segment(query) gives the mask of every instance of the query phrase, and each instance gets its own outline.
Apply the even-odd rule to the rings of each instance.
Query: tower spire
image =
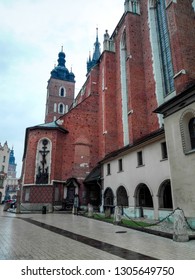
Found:
[[[92,59],[91,60],[91,55],[89,55],[89,59],[87,63],[87,74],[91,69],[92,67],[96,65],[101,55],[100,46],[99,40],[98,37],[98,28],[96,28],[96,40],[94,44],[94,51]]]
[[[94,45],[94,47],[93,60],[96,60],[96,62],[99,58],[101,54],[100,49],[100,44],[98,38],[98,28],[96,28],[96,41]]]
[[[56,67],[54,64],[54,68],[51,72],[51,77],[57,79],[73,82],[75,82],[75,78],[74,74],[67,69],[65,64],[66,62],[65,58],[66,56],[63,50],[63,45],[61,46],[61,50],[58,54],[58,64]]]

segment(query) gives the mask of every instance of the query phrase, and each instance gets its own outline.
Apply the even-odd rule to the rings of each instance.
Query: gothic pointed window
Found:
[[[44,138],[45,139],[40,140],[37,147],[36,169],[36,184],[48,184],[49,182],[50,167],[51,161],[51,143],[48,139]]]
[[[167,19],[166,12],[166,5],[165,0],[161,0],[156,2],[156,8],[157,24],[159,37],[160,51],[163,75],[164,79],[165,96],[169,94],[174,91],[174,78],[173,80],[174,75],[172,61],[171,51],[169,35]]]
[[[124,28],[124,30],[121,37],[120,46],[120,62],[121,84],[122,110],[123,130],[123,137],[124,145],[130,144],[129,143],[129,137],[128,118],[128,99],[127,80],[127,64],[126,66],[127,60],[127,52],[126,31]]]

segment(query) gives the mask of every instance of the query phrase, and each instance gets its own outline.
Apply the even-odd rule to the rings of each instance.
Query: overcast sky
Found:
[[[103,38],[106,28],[111,36],[124,11],[124,0],[73,0],[0,0],[0,110],[0,141],[2,146],[6,140],[10,148],[14,147],[17,166],[17,177],[20,177],[24,144],[25,131],[27,127],[33,126],[44,122],[47,82],[50,77],[50,73],[57,61],[59,52],[63,46],[66,57],[66,66],[69,70],[72,68],[76,81],[76,92],[77,94],[85,81],[86,69],[86,62],[88,57],[89,51],[93,52],[93,46],[96,36],[96,27],[98,27],[99,33],[99,39],[102,48]]]

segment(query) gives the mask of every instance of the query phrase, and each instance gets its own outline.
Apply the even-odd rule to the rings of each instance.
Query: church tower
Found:
[[[17,164],[15,162],[14,150],[12,146],[12,150],[10,152],[9,162],[8,171],[8,177],[15,178],[16,178],[16,170]]]
[[[66,62],[65,58],[65,54],[63,51],[63,46],[60,53],[59,51],[58,58],[58,65],[51,71],[51,75],[49,81],[48,80],[47,93],[46,106],[45,119],[45,123],[52,122],[54,121],[64,114],[67,113],[74,100],[75,82],[75,75],[70,71],[66,68],[65,63]]]

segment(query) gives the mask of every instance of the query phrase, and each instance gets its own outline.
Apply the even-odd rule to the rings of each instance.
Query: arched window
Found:
[[[58,106],[58,111],[60,114],[64,114],[64,106],[61,102]]]
[[[59,91],[60,98],[61,97],[65,97],[66,95],[66,91],[64,87],[61,87]]]
[[[193,119],[190,119],[189,124],[189,130],[191,145],[191,149],[195,149],[195,118],[191,118]]]
[[[117,205],[120,206],[128,206],[128,198],[126,189],[122,186],[120,186],[117,190]]]
[[[125,28],[121,37],[120,46],[120,60],[121,86],[122,104],[122,112],[123,130],[123,137],[124,145],[130,144],[129,143],[129,137],[128,118],[128,100],[127,81],[127,70],[126,66],[127,54],[126,33],[126,32]]]
[[[169,35],[167,20],[166,13],[166,1],[158,1],[156,5],[156,11],[158,27],[159,35],[159,40],[161,52],[161,56],[162,68],[164,78],[165,96],[169,94],[174,91],[174,81],[173,76],[174,76],[172,60]]]
[[[190,108],[183,112],[183,113],[180,119],[180,126],[182,141],[183,149],[185,154],[188,154],[190,151],[195,149],[195,112],[194,110]]]
[[[171,186],[170,180],[167,180],[163,182],[160,186],[158,195],[159,199],[159,207],[162,208],[168,208],[172,209],[173,207],[172,199]]]

